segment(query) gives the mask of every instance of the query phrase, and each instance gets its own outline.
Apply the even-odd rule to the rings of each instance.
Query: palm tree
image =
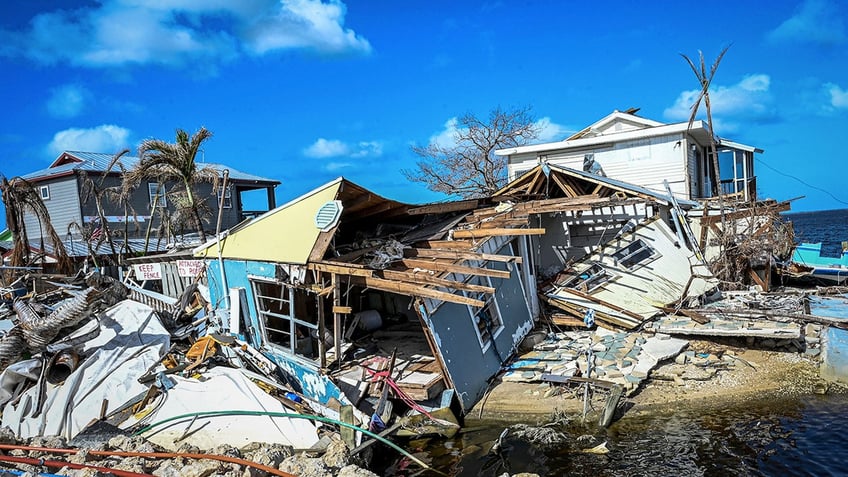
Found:
[[[213,134],[202,126],[195,134],[190,136],[187,132],[181,129],[176,129],[176,141],[172,143],[157,139],[145,139],[139,147],[139,162],[125,175],[125,188],[135,187],[144,180],[151,179],[160,182],[172,181],[177,182],[175,189],[166,193],[175,199],[175,203],[189,215],[191,222],[203,242],[207,239],[203,229],[203,221],[200,212],[202,205],[195,191],[195,187],[198,183],[207,182],[217,185],[218,175],[216,170],[209,166],[199,167],[195,160],[198,152],[204,141],[210,138]]]
[[[82,188],[81,195],[83,201],[87,202],[90,198],[94,199],[99,221],[103,232],[102,237],[104,237],[110,247],[113,257],[117,258],[117,253],[103,208],[103,197],[108,193],[110,188],[103,188],[104,182],[110,170],[119,162],[121,157],[129,152],[129,149],[125,149],[115,154],[97,184],[83,171],[82,176]]]
[[[681,53],[681,55],[687,62],[697,78],[700,85],[700,90],[696,99],[691,108],[691,114],[689,120],[688,128],[691,128],[702,102],[705,108],[707,119],[707,127],[710,139],[709,145],[715,179],[713,187],[720,200],[722,195],[720,180],[719,162],[718,162],[711,110],[709,91],[710,86],[719,65],[723,57],[729,48],[729,46],[722,50],[710,68],[709,72],[706,70],[703,52],[699,50],[699,54],[700,62],[698,67],[687,55]]]
[[[31,263],[29,239],[25,221],[27,211],[35,216],[53,243],[58,273],[72,274],[73,265],[59,236],[51,224],[49,213],[40,196],[31,183],[19,177],[9,180],[0,173],[0,191],[5,208],[7,226],[12,233],[14,246],[11,258],[11,266],[25,266]]]

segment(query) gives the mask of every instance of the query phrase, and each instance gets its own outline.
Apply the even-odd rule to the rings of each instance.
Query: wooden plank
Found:
[[[525,215],[524,217],[517,217],[495,218],[495,219],[483,222],[478,222],[477,225],[479,228],[518,227],[527,226],[528,224],[529,215]]]
[[[469,260],[492,261],[511,263],[522,263],[522,258],[518,256],[491,254],[474,252],[452,251],[447,251],[428,249],[409,248],[404,250],[404,255],[408,257],[432,258],[436,258],[456,260]]]
[[[473,248],[473,244],[469,241],[457,240],[432,240],[430,241],[421,241],[414,244],[416,248],[423,248],[447,250],[469,250]]]
[[[570,288],[559,288],[563,292],[577,296],[601,305],[623,314],[637,320],[642,321],[645,319],[640,315],[639,315],[619,306],[596,297],[578,290]]]
[[[454,303],[478,307],[482,307],[485,303],[482,301],[463,296],[431,289],[409,283],[393,281],[370,277],[350,277],[351,282],[359,285],[378,290],[390,292],[408,296],[416,296],[444,301]]]
[[[466,199],[468,200],[463,200],[434,204],[430,204],[410,209],[406,212],[410,215],[417,215],[441,213],[471,210],[478,208],[480,204],[480,199]]]
[[[481,285],[471,284],[437,277],[425,272],[412,272],[392,270],[387,269],[380,272],[385,279],[402,281],[424,285],[432,285],[457,290],[463,290],[473,292],[478,292],[490,294],[494,294],[495,288]]]
[[[340,264],[324,262],[311,262],[307,264],[307,269],[323,272],[344,275],[368,277],[373,276],[374,272],[373,270],[350,266],[344,264]]]
[[[353,309],[349,306],[333,306],[333,310],[332,308],[333,313],[342,314],[351,314]]]
[[[550,319],[553,324],[558,326],[581,327],[585,327],[585,323],[581,319],[559,313],[555,313],[551,315]]]
[[[495,236],[512,236],[535,235],[545,235],[545,228],[492,228],[490,229],[479,229],[457,230],[453,230],[453,237],[457,239],[466,238],[483,238]]]
[[[510,271],[504,270],[496,270],[488,268],[472,267],[443,262],[420,259],[404,259],[398,262],[410,269],[419,268],[447,273],[447,272],[458,273],[464,275],[486,276],[498,278],[509,278],[511,275]]]

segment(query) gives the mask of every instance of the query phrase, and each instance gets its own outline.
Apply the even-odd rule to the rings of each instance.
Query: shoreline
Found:
[[[741,358],[734,366],[716,370],[714,375],[705,379],[678,379],[682,368],[672,360],[664,361],[630,397],[622,397],[613,425],[619,421],[663,412],[671,408],[682,408],[707,410],[718,407],[737,406],[751,401],[776,398],[788,398],[806,395],[833,393],[848,394],[848,388],[840,383],[827,381],[819,375],[819,359],[792,352],[741,348],[708,341],[692,341],[689,348],[700,351],[705,349]],[[558,414],[582,416],[583,403],[577,386],[561,386],[544,383],[501,382],[496,384],[465,417],[466,426],[475,426],[489,422],[533,422],[539,424],[549,422]],[[603,411],[603,400],[595,399],[587,420],[596,422],[599,412]]]

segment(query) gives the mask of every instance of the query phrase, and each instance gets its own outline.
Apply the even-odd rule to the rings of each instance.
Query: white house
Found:
[[[717,195],[715,175],[709,157],[709,134],[705,121],[694,121],[690,128],[688,122],[668,124],[636,116],[634,109],[623,113],[617,110],[563,141],[498,150],[495,154],[508,157],[508,177],[511,181],[542,162],[595,173],[627,182],[661,193],[667,192],[663,181],[667,180],[674,195],[684,199],[710,198]],[[756,199],[756,177],[754,173],[754,154],[764,152],[758,148],[717,138],[720,192],[724,194],[738,194],[743,200]]]

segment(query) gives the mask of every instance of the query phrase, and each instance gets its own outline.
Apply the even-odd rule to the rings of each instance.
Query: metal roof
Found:
[[[106,172],[110,163],[115,156],[112,154],[74,151],[64,151],[50,167],[27,174],[21,177],[29,181],[37,181],[47,178],[67,174],[75,171],[98,172]],[[261,183],[268,185],[279,185],[280,181],[243,172],[225,165],[213,163],[197,162],[199,166],[209,166],[223,173],[224,170],[229,170],[229,180],[238,182]],[[124,155],[120,160],[125,169],[133,168],[139,161],[138,157]],[[58,164],[61,159],[69,159],[74,161]],[[120,173],[120,169],[113,167],[112,171]]]

